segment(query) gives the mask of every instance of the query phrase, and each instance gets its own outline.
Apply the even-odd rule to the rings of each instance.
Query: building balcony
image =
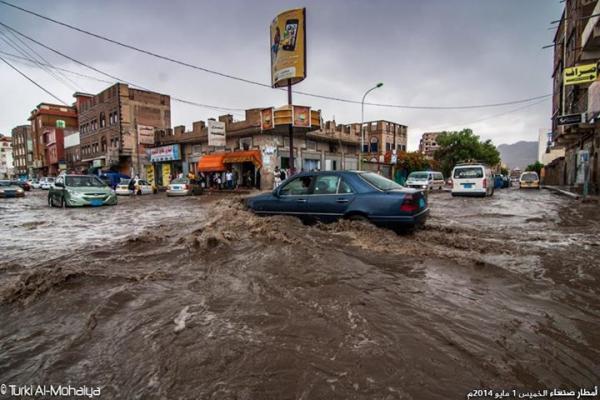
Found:
[[[600,1],[597,0],[594,8],[591,14],[596,16],[589,18],[582,33],[581,41],[582,45],[582,59],[588,59],[597,58],[600,53],[600,14]]]

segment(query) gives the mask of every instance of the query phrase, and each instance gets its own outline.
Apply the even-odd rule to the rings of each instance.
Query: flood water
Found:
[[[425,228],[408,237],[358,222],[306,226],[292,217],[258,218],[245,210],[239,199],[213,196],[166,198],[163,194],[121,199],[115,207],[76,209],[49,209],[43,191],[30,192],[25,199],[0,199],[0,383],[24,385],[61,384],[101,386],[101,399],[458,399],[477,388],[531,389],[588,387],[600,384],[600,217],[597,204],[583,204],[548,192],[505,189],[486,199],[453,198],[447,193],[430,194],[431,215]]]

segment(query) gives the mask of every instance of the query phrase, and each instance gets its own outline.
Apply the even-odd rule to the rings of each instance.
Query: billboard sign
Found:
[[[586,83],[592,82],[596,80],[597,76],[597,64],[588,64],[567,68],[565,68],[564,73],[564,85],[570,85]]]
[[[155,131],[154,127],[150,126],[141,125],[137,125],[138,143],[138,144],[142,144],[153,145],[155,142],[155,136],[154,131]]]
[[[260,115],[261,126],[261,130],[269,130],[274,128],[274,109],[272,108],[269,108],[261,110]]]
[[[171,161],[180,160],[180,144],[175,144],[171,145],[164,146],[148,149],[149,156],[152,163],[157,162]]]
[[[305,79],[306,75],[306,51],[305,8],[299,8],[285,11],[278,15],[272,22],[270,28],[271,75],[273,88],[287,86],[289,79],[293,85]]]
[[[208,120],[208,145],[211,146],[224,147],[226,144],[226,134],[225,123],[223,122],[212,120]]]
[[[300,106],[293,106],[293,126],[296,127],[307,127],[307,128],[311,127],[311,118],[310,107]]]

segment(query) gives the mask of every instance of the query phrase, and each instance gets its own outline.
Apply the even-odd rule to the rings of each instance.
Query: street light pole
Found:
[[[363,170],[362,169],[364,146],[364,104],[366,96],[372,91],[383,86],[383,83],[380,82],[375,86],[371,88],[365,92],[362,98],[361,105],[361,124],[360,128],[361,134],[361,146],[359,156],[359,170]]]

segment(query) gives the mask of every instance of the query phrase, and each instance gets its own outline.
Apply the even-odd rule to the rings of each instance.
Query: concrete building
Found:
[[[61,166],[66,169],[64,157],[64,136],[65,130],[77,130],[78,125],[77,118],[77,109],[73,106],[68,106],[45,103],[40,103],[31,113],[29,120],[31,124],[32,145],[33,149],[32,154],[33,160],[32,165],[33,171],[33,175],[38,177],[45,176],[53,176],[58,174]]]
[[[13,166],[14,168],[13,160],[12,141],[11,137],[5,136],[0,133],[0,179],[5,179],[14,177],[14,173]]]
[[[20,178],[26,178],[33,175],[32,167],[33,161],[33,145],[30,125],[21,125],[12,129],[12,142],[14,165],[14,174]]]
[[[290,169],[290,149],[287,119],[291,112],[288,105],[278,108],[256,109],[246,110],[244,121],[234,121],[231,115],[220,116],[217,121],[225,123],[225,147],[208,146],[208,126],[204,121],[193,122],[192,130],[186,131],[185,126],[178,126],[171,130],[159,130],[156,134],[157,147],[151,150],[151,158],[154,162],[152,169],[148,171],[148,176],[153,175],[157,185],[164,186],[171,175],[191,172],[216,172],[231,169],[237,171],[239,176],[251,175],[254,183],[260,173],[260,188],[265,189],[271,188],[274,168]],[[360,123],[342,125],[332,121],[327,121],[321,126],[320,111],[310,110],[310,126],[294,128],[294,167],[297,171],[318,169],[325,170],[357,169],[361,141],[360,132]],[[390,169],[389,156],[393,150],[405,151],[407,140],[407,126],[387,121],[365,122],[365,149],[364,159],[383,164],[380,168]],[[265,122],[271,115],[274,123]],[[295,108],[308,109],[308,107],[294,106]]]
[[[437,143],[437,138],[441,132],[427,132],[422,135],[420,140],[419,147],[419,151],[427,157],[425,158],[433,158],[433,153],[440,147]]]
[[[118,83],[95,95],[75,92],[76,104],[79,112],[78,121],[80,140],[80,147],[81,169],[86,167],[118,170],[124,174],[144,176],[145,166],[151,165],[146,155],[146,148],[154,146],[154,130],[168,130],[171,126],[170,96],[148,91],[130,88],[127,84]]]
[[[566,0],[564,10],[554,38],[552,140],[554,149],[565,149],[564,159],[559,158],[546,167],[545,184],[566,185],[577,191],[581,191],[586,174],[585,167],[589,166],[588,174],[591,193],[599,193],[600,186],[600,82],[597,78],[597,64],[600,57],[600,0]]]

